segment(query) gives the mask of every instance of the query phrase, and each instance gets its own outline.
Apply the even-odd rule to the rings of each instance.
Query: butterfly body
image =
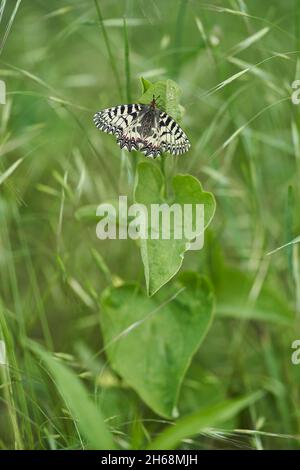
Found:
[[[155,158],[163,152],[168,152],[175,155],[179,155],[186,152],[190,147],[190,143],[185,133],[175,121],[169,115],[157,108],[154,97],[150,104],[151,105],[139,104],[120,105],[112,108],[108,108],[96,113],[94,117],[94,122],[97,128],[107,133],[115,134],[119,146],[130,151],[135,150],[139,150],[144,153],[147,157]]]

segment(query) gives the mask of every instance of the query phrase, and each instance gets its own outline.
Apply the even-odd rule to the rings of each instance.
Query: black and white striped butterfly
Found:
[[[140,104],[135,104],[121,105],[103,110],[98,112],[94,115],[94,122],[97,128],[107,133],[114,134],[120,147],[129,150],[139,150],[144,153],[147,157],[155,158],[163,152],[168,152],[174,155],[179,155],[188,151],[190,147],[190,143],[186,135],[179,125],[166,113],[157,108],[154,96],[150,105]]]

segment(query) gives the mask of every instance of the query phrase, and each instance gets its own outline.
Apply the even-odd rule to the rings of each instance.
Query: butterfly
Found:
[[[93,120],[97,128],[107,133],[115,135],[119,146],[129,151],[138,150],[144,153],[148,158],[156,158],[163,152],[168,152],[174,155],[179,155],[188,151],[190,147],[190,143],[185,133],[172,117],[157,107],[154,95],[150,105],[140,104],[124,104],[114,107],[105,109],[96,113]]]

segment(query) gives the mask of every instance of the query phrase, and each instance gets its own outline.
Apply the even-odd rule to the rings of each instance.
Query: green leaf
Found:
[[[149,295],[153,295],[177,273],[181,266],[184,258],[184,254],[189,247],[190,240],[184,238],[176,240],[173,233],[170,239],[163,239],[161,227],[158,239],[150,239],[150,232],[147,239],[140,239],[141,254],[143,263],[147,289]],[[197,204],[204,204],[204,220],[206,228],[212,219],[215,211],[215,200],[213,194],[203,191],[200,182],[194,177],[190,175],[176,175],[173,179],[174,196],[172,202],[181,205],[183,211],[183,204],[192,204],[194,209]],[[150,215],[151,212],[151,205],[169,202],[164,196],[165,189],[163,176],[160,170],[153,164],[149,162],[143,162],[138,165],[137,174],[137,180],[134,197],[136,202],[146,206]]]
[[[255,320],[269,321],[280,324],[290,324],[294,319],[294,313],[284,298],[266,285],[263,286],[257,298],[253,301],[249,297],[254,281],[253,277],[233,267],[226,266],[219,270],[218,281],[214,283],[217,302],[216,311],[218,315]]]
[[[222,377],[219,377],[209,370],[204,369],[199,363],[199,361],[193,361],[187,372],[185,379],[183,383],[178,404],[178,408],[181,414],[186,415],[206,406],[218,403],[226,399],[227,397],[227,386]]]
[[[211,235],[208,230],[206,237],[207,252],[209,253],[209,262],[207,265],[216,298],[216,314],[220,316],[250,320],[250,319],[275,323],[281,325],[287,325],[295,321],[295,311],[291,306],[284,292],[279,285],[274,286],[274,277],[269,276],[265,281],[254,298],[251,295],[255,281],[255,275],[251,272],[243,271],[234,266],[227,264],[224,258],[220,241]]]
[[[211,323],[213,312],[213,296],[210,286],[206,280],[195,273],[183,273],[179,279],[179,284],[170,286],[164,289],[164,296],[160,293],[153,298],[148,298],[137,284],[126,284],[119,287],[111,287],[105,290],[101,298],[101,304],[103,308],[101,315],[101,323],[104,339],[105,349],[112,367],[140,396],[157,414],[167,417],[171,417],[177,402],[180,386],[184,376],[194,354],[199,347],[205,336]]]
[[[85,388],[77,377],[73,372],[36,343],[30,342],[30,347],[33,352],[42,359],[50,373],[69,410],[76,425],[85,437],[88,444],[88,448],[93,449],[106,450],[115,448],[112,437],[106,428],[102,415],[99,409],[90,398]]]
[[[242,410],[250,405],[262,396],[262,392],[257,392],[241,398],[231,400],[227,400],[218,404],[209,406],[195,413],[184,417],[176,422],[176,424],[168,427],[148,446],[149,449],[162,450],[174,449],[182,440],[198,434],[208,428],[232,418]]]
[[[142,88],[142,92],[143,94],[152,86],[153,86],[152,82],[151,82],[143,77],[140,77],[141,84]]]
[[[149,104],[152,100],[154,95],[157,100],[157,104],[159,108],[163,110],[177,121],[181,121],[183,113],[183,109],[180,105],[179,102],[181,91],[178,85],[174,81],[170,80],[158,81],[152,84],[152,83],[142,78],[143,94],[138,100],[139,103],[145,104]]]
[[[99,216],[96,215],[97,207],[99,206],[95,205],[91,204],[92,205],[86,205],[81,207],[76,210],[74,215],[76,219],[76,220],[80,221],[91,222],[96,222],[99,220]]]

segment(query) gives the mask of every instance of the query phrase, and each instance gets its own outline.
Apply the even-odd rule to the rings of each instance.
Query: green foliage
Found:
[[[244,397],[232,400],[227,400],[216,405],[208,406],[198,412],[178,420],[175,426],[171,426],[165,429],[158,438],[157,438],[150,444],[148,448],[157,450],[174,449],[181,440],[189,438],[197,434],[202,432],[206,429],[221,423],[233,417],[243,409],[262,397],[260,392]]]
[[[102,304],[101,319],[105,349],[113,369],[121,375],[128,384],[134,388],[148,405],[157,413],[170,419],[174,413],[178,398],[179,389],[188,366],[193,356],[203,340],[207,332],[212,319],[213,309],[213,295],[209,285],[205,279],[194,273],[183,273],[175,285],[164,290],[161,294],[149,299],[137,284],[126,284],[117,288],[111,287],[102,293],[101,306]]]
[[[89,397],[88,393],[83,386],[77,376],[58,360],[47,352],[36,343],[31,342],[30,347],[35,354],[44,362],[46,367],[49,371],[59,392],[60,392],[74,422],[74,426],[79,429],[79,432],[83,434],[87,442],[87,448],[94,449],[114,449],[115,447],[111,436],[106,428],[102,415],[100,411]]]
[[[137,179],[134,196],[137,203],[144,204],[150,213],[152,204],[162,204],[167,202],[170,204],[177,204],[181,206],[183,215],[184,204],[191,204],[194,209],[196,204],[204,204],[204,224],[206,228],[213,217],[215,210],[215,201],[213,195],[208,192],[204,192],[200,183],[197,179],[190,175],[177,175],[173,177],[172,184],[174,193],[171,199],[165,196],[165,185],[162,173],[157,166],[147,162],[139,163],[137,174]],[[147,288],[149,295],[153,295],[157,291],[177,273],[181,266],[184,258],[184,253],[189,248],[188,240],[184,236],[180,239],[176,239],[173,232],[170,239],[163,239],[162,226],[160,225],[159,230],[158,239],[154,239],[150,237],[151,226],[149,221],[148,228],[149,236],[140,240],[141,254],[143,262]],[[195,232],[195,215],[193,219],[193,229]]]
[[[164,447],[182,449],[299,449],[300,367],[291,362],[292,342],[300,338],[300,242],[300,142],[299,137],[300,107],[291,103],[292,82],[299,78],[300,2],[289,0],[272,2],[227,0],[215,2],[175,0],[157,2],[93,0],[20,2],[2,0],[0,29],[1,79],[6,83],[6,105],[0,105],[0,340],[6,344],[7,361],[0,365],[0,449],[74,449],[108,447],[131,449]],[[184,244],[161,239],[155,243],[127,240],[100,240],[96,238],[97,206],[108,201],[118,210],[118,195],[127,195],[129,203],[204,201],[208,218],[203,250],[187,252]],[[154,93],[160,107],[180,121],[192,144],[188,153],[177,157],[162,156],[150,163],[138,152],[120,151],[113,136],[96,131],[91,118],[97,110],[127,102],[151,102]],[[213,322],[210,304],[215,303]],[[21,30],[27,41],[19,40]],[[251,396],[254,390],[263,394]]]
[[[177,121],[181,121],[183,113],[183,108],[180,106],[179,101],[181,92],[179,87],[174,81],[169,79],[152,83],[141,76],[142,89],[143,93],[138,100],[139,103],[145,104],[149,104],[152,100],[154,96],[157,100],[157,104],[160,109],[162,109],[171,116]]]
[[[143,77],[140,77],[140,79],[142,90],[142,95],[144,95],[150,87],[154,86],[153,85],[151,82]]]
[[[284,325],[291,324],[294,320],[294,313],[284,296],[280,296],[274,290],[264,284],[258,296],[251,298],[251,290],[253,286],[253,278],[250,276],[232,267],[224,267],[224,270],[220,269],[219,278],[219,282],[215,286],[218,302],[216,309],[218,314],[226,316],[231,316],[235,318],[258,320],[268,322],[272,322]]]

